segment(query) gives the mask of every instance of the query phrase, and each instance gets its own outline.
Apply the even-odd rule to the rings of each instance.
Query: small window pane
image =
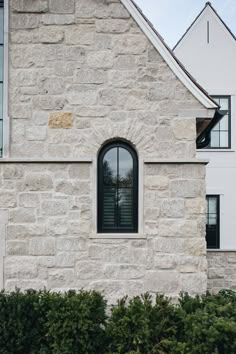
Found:
[[[113,185],[117,183],[117,148],[113,148],[108,151],[104,157],[103,164],[103,168],[104,184],[107,185]]]
[[[3,85],[4,84],[0,83],[0,119],[3,119]]]
[[[218,147],[220,146],[219,133],[219,132],[212,131],[211,134],[211,147]]]
[[[217,211],[217,202],[216,198],[212,197],[209,197],[208,200],[208,213],[213,214],[211,213],[216,213]]]
[[[220,129],[223,130],[227,130],[228,132],[228,118],[229,120],[228,115],[226,115],[221,119],[220,124]]]
[[[219,109],[224,110],[228,110],[229,108],[229,99],[227,98],[220,98],[220,104],[221,108]]]
[[[228,132],[222,132],[221,130],[220,135],[220,147],[228,147]]]
[[[4,29],[3,30],[4,22],[3,13],[3,9],[1,6],[0,11],[0,44],[3,44],[3,34],[4,32],[3,33]]]
[[[216,225],[217,224],[217,220],[216,216],[209,216],[209,219],[208,224],[211,225]]]
[[[118,174],[119,182],[119,186],[125,187],[132,186],[133,182],[133,160],[131,155],[127,150],[123,148],[119,148],[119,176]]]
[[[3,81],[3,46],[0,46],[0,81]]]

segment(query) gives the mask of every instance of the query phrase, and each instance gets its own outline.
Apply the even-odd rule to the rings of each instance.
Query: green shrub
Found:
[[[96,292],[80,292],[70,291],[64,294],[30,290],[23,292],[17,291],[9,293],[0,292],[0,354],[112,354],[161,354],[165,353],[182,354],[207,354],[211,353],[224,354],[236,353],[236,293],[229,290],[220,291],[217,295],[209,294],[193,298],[186,294],[181,294],[177,305],[173,305],[170,300],[161,295],[157,295],[155,300],[148,294],[128,300],[128,298],[121,299],[110,310],[107,317],[108,309],[104,297]]]

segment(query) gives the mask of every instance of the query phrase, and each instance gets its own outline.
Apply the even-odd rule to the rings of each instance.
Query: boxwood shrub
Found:
[[[185,353],[204,354],[214,353],[227,354],[236,353],[236,292],[228,290],[222,290],[216,295],[209,294],[202,296],[191,297],[186,293],[180,295],[178,304],[172,304],[171,300],[162,295],[157,295],[154,299],[150,294],[146,294],[129,299],[127,297],[120,300],[110,308],[102,294],[94,291],[70,291],[66,293],[55,293],[44,290],[40,291],[30,290],[23,292],[17,290],[10,293],[2,291],[0,295],[0,354],[7,354],[107,354],[124,354]]]

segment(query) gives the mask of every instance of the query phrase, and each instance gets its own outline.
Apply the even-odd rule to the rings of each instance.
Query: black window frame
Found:
[[[220,249],[220,195],[213,194],[209,194],[207,195],[206,196],[207,207],[206,212],[206,235],[207,249]],[[209,229],[209,225],[208,221],[210,213],[209,214],[208,202],[208,198],[215,198],[217,202],[216,205],[216,219],[217,221],[215,229],[216,229],[215,232],[216,233],[215,238],[215,243],[210,245],[210,241],[209,240],[210,236],[209,234],[211,230]]]
[[[138,179],[139,181],[138,174],[139,167],[138,162],[138,157],[136,152],[134,148],[128,143],[121,140],[115,140],[104,145],[100,151],[98,156],[97,181],[97,233],[110,233],[114,234],[123,233],[138,233]],[[103,204],[104,191],[103,178],[103,159],[105,155],[110,149],[120,147],[125,149],[129,152],[133,159],[133,199],[132,204],[133,224],[131,228],[116,226],[117,227],[108,228],[104,227],[103,222],[103,217],[104,213]],[[117,160],[117,167],[119,163]],[[117,220],[118,223],[118,217]]]
[[[229,102],[228,119],[228,145],[227,147],[215,146],[210,146],[210,145],[205,148],[205,149],[209,150],[213,149],[216,150],[227,150],[231,149],[231,96],[229,95],[212,95],[210,96],[214,99],[222,99],[227,98]],[[222,130],[219,130],[219,137],[220,135],[220,131]],[[222,112],[225,112],[223,109]],[[221,112],[221,109],[220,110]]]

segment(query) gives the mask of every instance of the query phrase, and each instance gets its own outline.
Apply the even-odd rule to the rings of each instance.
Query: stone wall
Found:
[[[114,300],[119,296],[139,294],[147,291],[154,292],[159,291],[175,297],[182,289],[194,294],[206,291],[206,257],[205,242],[199,230],[204,229],[204,165],[194,165],[161,165],[145,164],[144,212],[144,234],[134,239],[123,238],[117,239],[94,237],[91,220],[94,204],[91,197],[91,174],[94,168],[93,164],[87,163],[36,163],[14,164],[1,164],[1,176],[2,180],[0,206],[4,210],[8,209],[8,219],[6,237],[6,252],[4,267],[5,288],[9,290],[16,287],[25,288],[40,288],[45,287],[56,290],[81,289],[79,288],[104,290],[109,299]]]
[[[207,251],[208,271],[208,291],[215,293],[222,289],[229,289],[236,290],[236,251]]]
[[[192,96],[172,72],[134,21],[119,0],[10,0],[10,15],[9,112],[11,123],[11,157],[44,158],[74,158],[95,154],[105,140],[119,136],[133,142],[138,148],[139,152],[157,157],[188,158],[195,156],[195,145],[196,127],[194,110],[203,108],[199,102]],[[189,116],[180,118],[180,111],[190,109]]]
[[[104,291],[111,301],[126,294],[131,295],[146,292],[163,292],[175,298],[182,289],[193,294],[205,292],[207,283],[206,272],[205,216],[205,166],[195,161],[196,111],[204,108],[187,90],[172,72],[118,0],[10,0],[10,14],[9,113],[11,122],[10,161],[1,162],[0,211],[6,220],[0,221],[7,233],[0,235],[0,244],[5,243],[5,250],[0,256],[0,269],[4,259],[4,287],[11,290],[16,286],[23,288],[41,288],[45,286],[54,290],[91,288]],[[114,138],[123,139],[131,143],[137,151],[139,159],[139,234],[131,236],[127,234],[119,238],[96,235],[96,163],[98,152],[103,143]],[[16,162],[17,158],[26,162]]]

